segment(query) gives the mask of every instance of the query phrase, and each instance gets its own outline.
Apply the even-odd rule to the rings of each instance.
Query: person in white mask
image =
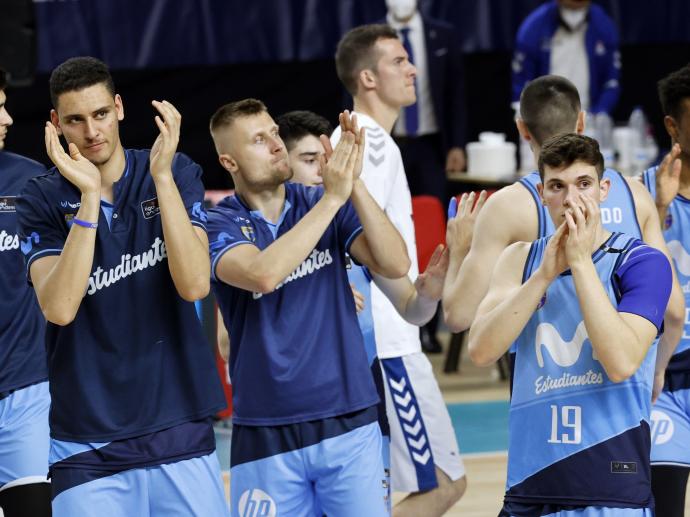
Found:
[[[603,113],[611,114],[619,98],[620,55],[617,29],[612,19],[597,5],[588,0],[552,0],[540,6],[525,19],[518,30],[512,64],[512,95],[513,107],[517,108],[520,95],[526,84],[532,79],[546,74],[559,75],[567,78],[577,87],[582,103],[582,109],[591,113]]]

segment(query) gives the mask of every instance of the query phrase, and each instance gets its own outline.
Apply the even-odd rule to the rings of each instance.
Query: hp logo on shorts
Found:
[[[259,489],[251,489],[246,491],[240,496],[239,503],[239,517],[275,517],[277,514],[277,506],[271,497],[266,493]]]
[[[656,445],[661,445],[670,441],[674,433],[674,424],[671,418],[664,412],[657,410],[652,410],[651,415],[651,433],[652,443]]]

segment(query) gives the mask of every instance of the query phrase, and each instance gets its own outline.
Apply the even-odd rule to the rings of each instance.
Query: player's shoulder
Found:
[[[0,154],[0,170],[4,175],[6,170],[10,170],[17,174],[21,174],[29,177],[46,173],[46,167],[42,164],[30,158],[14,153],[7,151],[2,151]]]
[[[502,188],[491,195],[487,200],[482,212],[490,213],[496,217],[502,217],[510,215],[519,217],[514,223],[518,223],[524,218],[525,214],[534,212],[535,201],[531,193],[525,186],[518,182],[512,184]],[[505,221],[507,225],[512,221]]]

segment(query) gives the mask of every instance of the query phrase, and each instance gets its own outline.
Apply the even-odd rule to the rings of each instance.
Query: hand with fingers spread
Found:
[[[487,196],[486,191],[481,191],[475,204],[476,193],[472,191],[470,194],[464,193],[461,198],[459,204],[456,198],[451,199],[448,212],[448,221],[446,233],[446,243],[451,253],[460,252],[465,253],[469,250],[472,240],[476,219],[486,200]]]
[[[355,138],[353,134],[349,132],[344,132],[335,149],[331,151],[330,146],[326,149],[327,153],[321,159],[321,164],[323,183],[325,194],[334,198],[341,204],[345,203],[351,195],[354,181],[354,170],[359,152],[359,147],[355,142]]]
[[[656,196],[655,201],[658,208],[666,210],[677,194],[680,184],[681,163],[680,156],[680,145],[676,143],[658,167],[655,177],[656,187]],[[662,218],[661,222],[664,222]]]
[[[47,122],[45,129],[45,142],[47,153],[51,160],[59,170],[60,174],[78,188],[82,194],[96,193],[100,193],[101,183],[101,176],[97,167],[87,159],[83,157],[74,143],[68,144],[69,154],[66,153],[60,143],[56,129],[51,122]]]
[[[539,267],[539,272],[549,283],[555,279],[559,275],[568,269],[568,262],[566,256],[565,247],[568,236],[568,226],[566,222],[563,222],[550,238],[547,244],[542,262]]]
[[[600,210],[598,204],[584,194],[579,194],[579,203],[574,203],[572,207],[565,213],[566,223],[568,227],[568,233],[565,245],[566,256],[568,264],[571,268],[586,261],[591,261],[591,257],[595,244],[600,218]]]
[[[176,151],[179,140],[181,120],[181,115],[175,107],[168,101],[157,101],[153,100],[152,105],[158,110],[159,114],[155,116],[155,120],[160,132],[151,149],[150,158],[150,167],[151,173],[154,179],[163,175],[172,173],[171,170],[172,161]]]
[[[432,255],[424,272],[419,274],[414,284],[418,294],[428,299],[437,301],[442,298],[444,283],[449,264],[449,251],[443,244],[439,244]]]

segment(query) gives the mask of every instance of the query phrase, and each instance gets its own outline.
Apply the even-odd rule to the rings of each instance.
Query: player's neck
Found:
[[[367,115],[377,122],[386,132],[390,134],[396,121],[399,116],[400,110],[387,105],[383,103],[377,98],[370,96],[363,95],[357,96],[354,100],[354,111],[360,113]]]
[[[124,172],[126,165],[126,159],[123,147],[119,142],[118,145],[108,161],[97,166],[101,176],[101,198],[112,203],[113,199],[112,193],[112,189],[114,182],[118,181]]]
[[[277,223],[283,210],[286,197],[285,183],[282,183],[274,189],[266,189],[259,191],[252,191],[237,185],[236,193],[245,205],[246,205],[253,211],[259,211],[265,219],[273,223]]]

